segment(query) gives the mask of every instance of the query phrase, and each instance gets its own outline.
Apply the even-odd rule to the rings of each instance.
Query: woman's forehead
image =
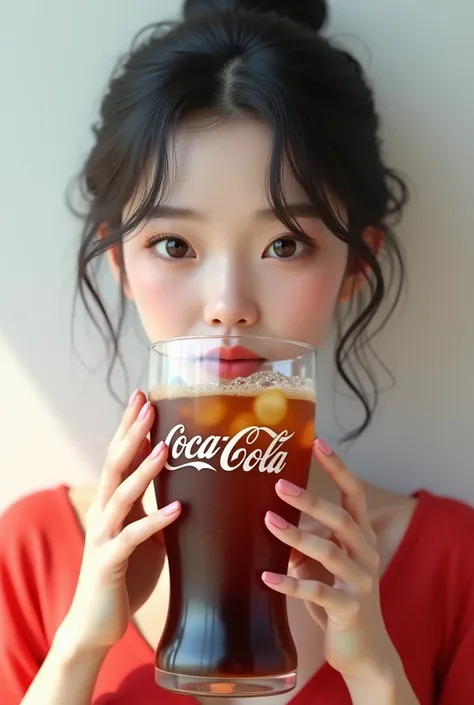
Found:
[[[269,128],[262,121],[245,117],[235,117],[219,122],[209,123],[209,119],[199,118],[178,128],[170,141],[169,158],[170,173],[168,198],[172,201],[198,202],[212,204],[220,200],[227,203],[238,200],[245,201],[250,209],[257,210],[268,204],[268,191],[272,146],[272,136]],[[295,178],[288,164],[284,161],[281,166],[283,192],[287,200],[301,200],[304,196],[304,191]]]
[[[256,218],[270,207],[269,194],[269,182],[272,151],[272,135],[267,125],[256,119],[240,116],[220,120],[208,115],[201,115],[180,124],[169,138],[165,179],[159,172],[161,165],[151,162],[131,201],[124,212],[127,216],[144,202],[156,179],[160,180],[160,190],[157,201],[160,205],[200,214],[202,218],[224,221],[234,218]],[[287,162],[283,161],[281,165],[281,188],[285,201],[289,204],[299,204],[310,203],[307,195],[294,176]]]

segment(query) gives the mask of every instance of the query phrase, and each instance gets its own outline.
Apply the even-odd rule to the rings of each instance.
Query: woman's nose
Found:
[[[249,327],[254,326],[258,320],[258,316],[255,307],[247,305],[230,305],[224,302],[220,302],[213,305],[206,307],[205,314],[205,320],[208,326],[219,326],[229,329],[242,326]]]
[[[245,285],[243,279],[232,282],[228,276],[222,282],[222,286],[216,286],[217,282],[212,286],[213,292],[206,303],[204,309],[204,318],[207,325],[214,327],[220,326],[229,329],[237,327],[251,327],[257,325],[259,318],[259,313],[257,304],[250,292],[251,287]]]

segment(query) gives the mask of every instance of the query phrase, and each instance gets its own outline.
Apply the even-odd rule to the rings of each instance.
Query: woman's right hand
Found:
[[[152,537],[174,521],[180,514],[181,506],[178,501],[148,516],[143,509],[142,498],[146,489],[163,467],[167,456],[167,448],[162,442],[151,453],[148,437],[154,418],[154,409],[141,392],[135,392],[131,400],[109,449],[96,496],[87,514],[85,545],[79,579],[71,607],[61,627],[62,635],[74,648],[84,650],[109,648],[123,636],[134,613],[151,593],[163,565],[164,547]],[[134,554],[142,559],[133,561]],[[135,575],[130,575],[132,565]]]

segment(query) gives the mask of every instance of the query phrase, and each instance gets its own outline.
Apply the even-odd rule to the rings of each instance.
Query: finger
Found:
[[[110,446],[102,474],[97,497],[99,507],[103,509],[126,475],[135,469],[132,463],[139,452],[143,442],[150,430],[154,420],[154,409],[148,401],[141,408],[134,422],[130,427],[125,435],[118,444]]]
[[[113,539],[112,543],[115,550],[115,559],[119,562],[126,561],[137,547],[137,546],[161,531],[167,526],[177,519],[181,512],[181,506],[180,502],[176,501],[154,513],[128,525]]]
[[[298,580],[289,576],[266,571],[262,575],[263,582],[271,588],[290,597],[312,602],[321,607],[331,616],[353,615],[359,608],[359,604],[356,598],[343,591],[318,581],[304,580]]]
[[[357,556],[363,557],[368,555],[372,549],[361,529],[347,510],[340,506],[327,501],[321,498],[315,498],[307,491],[285,480],[279,480],[275,486],[277,494],[282,500],[318,521],[330,530],[342,547]]]
[[[110,445],[118,445],[125,436],[129,429],[136,419],[141,409],[147,401],[145,394],[141,390],[137,389],[132,394],[129,400],[127,408],[126,408],[119,425],[112,440]]]
[[[322,630],[325,631],[327,626],[327,614],[325,610],[321,607],[313,602],[305,601],[305,604],[309,614]]]
[[[117,447],[126,435],[137,418],[146,401],[146,397],[138,388],[131,396],[121,421],[109,446],[106,460],[115,453]],[[97,501],[99,508],[103,508],[114,491],[120,482],[120,478],[117,478],[114,473],[105,472],[105,466],[99,484],[97,495]]]
[[[288,566],[287,574],[298,579],[320,580],[329,584],[334,584],[334,576],[319,563],[293,549],[292,549]]]
[[[325,471],[326,470],[340,490],[342,495],[342,505],[350,514],[361,528],[364,533],[373,545],[375,545],[375,536],[369,520],[365,493],[362,481],[350,471],[342,460],[330,447],[326,442],[321,439],[317,439],[314,444],[313,451],[316,458]]]
[[[268,529],[282,542],[319,563],[337,579],[346,584],[351,590],[358,594],[369,594],[373,586],[371,577],[360,567],[338,546],[333,542],[304,531],[288,523],[281,517],[271,512],[267,512],[265,520]]]
[[[151,446],[150,441],[147,436],[142,442],[140,447],[131,464],[134,469],[138,468],[149,456],[151,453]]]
[[[136,468],[140,466],[147,458],[150,454],[151,451],[150,446],[150,440],[146,437],[142,442],[140,447],[131,464]]]
[[[306,556],[295,549],[293,549],[290,554],[290,557],[288,566],[289,570],[295,571],[304,563],[307,561],[307,556]]]
[[[150,442],[148,438],[145,438],[139,450],[128,469],[129,474],[138,468],[147,459],[150,454]],[[143,504],[143,500],[147,490],[147,487],[142,494],[134,504],[126,519],[126,523],[131,523],[141,518],[146,515]]]
[[[123,525],[135,502],[139,500],[148,486],[159,473],[165,464],[167,456],[167,447],[162,441],[154,449],[145,461],[130,475],[120,484],[113,494],[103,511],[101,525],[101,534],[110,537],[114,537],[122,530]]]

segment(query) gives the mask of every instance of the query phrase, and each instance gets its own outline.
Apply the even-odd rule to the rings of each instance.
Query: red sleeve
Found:
[[[450,508],[455,511],[456,533],[449,538],[452,542],[451,552],[453,557],[451,561],[445,560],[445,571],[447,579],[450,610],[449,626],[446,630],[446,638],[440,665],[437,705],[472,705],[474,701],[474,553],[473,549],[474,535],[474,510],[466,505],[453,501]]]
[[[461,635],[457,647],[452,655],[451,661],[445,675],[440,696],[438,700],[438,705],[472,705],[474,696],[474,624],[472,623],[473,617],[472,612],[470,616],[471,625],[466,627],[465,632]]]
[[[38,581],[35,577],[35,549],[39,546],[34,534],[34,521],[31,521],[36,499],[34,494],[17,501],[0,516],[0,688],[2,705],[19,705],[41,665],[48,651],[48,647],[41,616]]]

